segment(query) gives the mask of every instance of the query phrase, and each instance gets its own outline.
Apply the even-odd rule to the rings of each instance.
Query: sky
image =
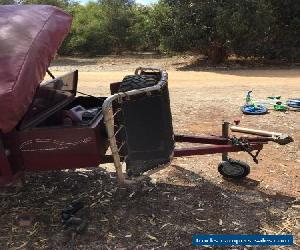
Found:
[[[157,2],[157,0],[136,0],[137,3],[143,4],[147,5],[145,4],[149,4]]]

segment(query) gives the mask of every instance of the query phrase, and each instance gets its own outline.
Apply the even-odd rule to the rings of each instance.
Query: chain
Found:
[[[230,141],[232,144],[233,145],[238,146],[242,148],[244,152],[247,152],[252,158],[255,163],[258,164],[258,159],[257,159],[261,151],[262,150],[258,150],[255,154],[251,153],[253,152],[253,149],[248,140],[247,140],[243,138],[238,138],[234,136],[230,139]]]

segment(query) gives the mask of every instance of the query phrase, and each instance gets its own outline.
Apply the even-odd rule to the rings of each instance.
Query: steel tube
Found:
[[[122,165],[120,155],[119,155],[117,143],[115,138],[114,129],[114,121],[112,117],[113,117],[113,112],[111,108],[103,110],[105,119],[105,123],[107,130],[108,138],[110,145],[111,150],[112,152],[113,160],[117,175],[119,185],[124,185],[125,181],[125,178],[122,169]]]
[[[229,122],[223,122],[222,127],[222,137],[228,139],[229,135],[229,124],[230,126]],[[222,152],[222,161],[228,161],[228,152],[224,152],[223,154]]]
[[[175,135],[174,140],[175,138],[175,142],[182,143],[182,142],[193,143],[211,144],[218,145],[224,145],[228,144],[228,139],[217,136],[197,136],[179,135]]]
[[[102,106],[104,117],[106,129],[108,136],[110,146],[112,153],[114,165],[117,173],[118,183],[121,185],[125,184],[125,177],[122,170],[122,166],[121,157],[119,154],[117,143],[115,135],[114,124],[114,117],[112,105],[113,101],[117,101],[125,97],[135,96],[141,94],[146,94],[153,91],[158,91],[167,85],[168,75],[166,71],[158,69],[150,68],[143,68],[141,67],[136,69],[135,74],[139,74],[143,70],[147,70],[156,71],[160,72],[161,76],[160,81],[156,85],[149,87],[141,89],[132,90],[127,92],[123,92],[117,93],[107,98],[104,102]]]
[[[216,154],[220,153],[237,152],[243,151],[242,147],[238,146],[230,145],[218,145],[216,146],[199,147],[189,148],[175,149],[174,153],[174,157],[181,157],[197,155]],[[251,144],[253,150],[260,150],[263,148],[263,144],[262,143],[260,144]]]
[[[230,128],[232,132],[236,132],[248,134],[255,135],[263,136],[268,137],[280,136],[283,134],[279,133],[266,131],[262,130],[258,130],[246,128],[234,126],[231,126]]]

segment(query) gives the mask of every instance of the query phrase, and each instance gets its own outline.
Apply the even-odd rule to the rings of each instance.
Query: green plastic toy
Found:
[[[267,97],[267,100],[259,100],[257,101],[253,99],[251,95],[254,91],[248,91],[246,95],[245,101],[246,101],[245,105],[241,108],[244,113],[251,114],[266,114],[267,112],[267,106],[272,106],[275,111],[278,111],[285,112],[289,110],[289,107],[282,101],[281,100],[282,96],[271,96]]]
[[[283,112],[288,111],[288,107],[280,102],[277,102],[274,106],[274,110],[277,111],[282,111]]]

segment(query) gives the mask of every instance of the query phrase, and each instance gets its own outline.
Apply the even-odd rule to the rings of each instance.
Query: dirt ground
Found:
[[[119,81],[127,74],[131,74],[138,65],[162,66],[168,69],[173,123],[175,133],[186,134],[220,134],[222,120],[233,121],[239,119],[242,126],[288,133],[293,137],[295,142],[286,146],[279,146],[273,143],[266,146],[260,156],[259,166],[252,162],[250,157],[244,153],[230,154],[231,158],[245,160],[252,166],[251,173],[247,179],[236,182],[225,180],[217,173],[217,166],[220,161],[220,155],[197,156],[175,159],[172,164],[154,175],[148,180],[138,185],[122,189],[117,188],[115,175],[111,164],[101,166],[97,169],[85,169],[27,175],[25,188],[10,189],[0,195],[1,208],[0,249],[191,249],[191,238],[193,234],[294,234],[295,246],[282,249],[300,249],[300,113],[293,111],[282,113],[271,110],[268,115],[256,117],[242,115],[240,111],[246,91],[253,90],[256,99],[263,99],[271,95],[281,95],[285,97],[300,97],[300,68],[286,69],[256,69],[191,67],[194,57],[175,57],[159,59],[132,58],[80,59],[61,59],[51,68],[56,75],[79,67],[79,90],[86,93],[105,96],[109,94],[109,83]],[[87,222],[87,230],[77,235],[71,230],[64,230],[61,221],[61,210],[73,200],[81,200],[85,205],[78,215]],[[16,221],[16,215],[29,215],[34,219],[30,227],[20,227]],[[272,249],[267,248],[233,247],[231,249]]]

